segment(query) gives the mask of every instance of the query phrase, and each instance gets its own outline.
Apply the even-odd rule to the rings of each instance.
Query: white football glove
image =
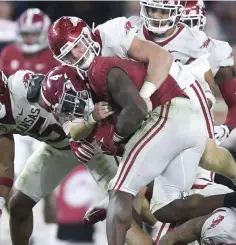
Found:
[[[227,125],[221,124],[223,125],[218,126],[214,126],[215,138],[215,140],[218,146],[219,145],[229,136],[231,130],[230,129]]]
[[[109,198],[108,196],[100,202],[94,205],[88,209],[84,216],[84,223],[89,224],[94,224],[100,221],[102,221],[106,219],[106,212],[109,202]]]

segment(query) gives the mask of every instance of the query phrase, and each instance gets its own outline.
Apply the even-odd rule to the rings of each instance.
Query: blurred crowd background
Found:
[[[36,209],[39,214],[36,218],[35,224],[35,229],[37,229],[37,234],[33,234],[32,245],[81,244],[88,244],[105,245],[105,226],[104,222],[95,226],[95,230],[91,227],[84,227],[82,223],[82,218],[78,221],[76,225],[66,226],[54,224],[56,221],[60,223],[60,219],[63,215],[63,210],[62,212],[56,208],[58,203],[63,206],[63,201],[55,197],[66,189],[68,194],[69,206],[73,208],[79,207],[82,212],[80,216],[82,217],[86,209],[93,203],[102,198],[102,196],[93,180],[90,176],[86,169],[77,169],[74,173],[74,178],[71,178],[71,185],[67,183],[59,188],[50,202],[51,206],[47,210],[44,205],[40,203]],[[96,26],[112,18],[123,16],[139,15],[140,8],[138,2],[132,1],[128,2],[118,1],[98,1],[94,2],[90,1],[14,1],[0,1],[0,50],[7,44],[15,41],[16,35],[16,27],[15,20],[28,8],[36,7],[42,10],[50,16],[53,21],[64,15],[77,16],[85,20],[91,27],[94,21]],[[206,1],[205,3],[207,10],[207,23],[204,31],[211,37],[221,40],[228,41],[234,50],[234,56],[236,53],[236,30],[235,26],[236,20],[236,2],[232,1]],[[6,245],[11,244],[9,239],[8,216],[7,212],[4,211],[3,218],[0,223],[0,245]],[[223,123],[227,108],[218,93],[218,100],[215,109],[215,122],[219,124]],[[43,216],[43,211],[48,212],[50,217],[49,222],[52,225],[42,226],[45,222]],[[80,235],[76,238],[66,239],[71,236],[70,232],[78,234],[78,229]],[[79,200],[85,200],[83,204]],[[57,209],[57,214],[53,213]],[[64,232],[59,232],[61,228]]]

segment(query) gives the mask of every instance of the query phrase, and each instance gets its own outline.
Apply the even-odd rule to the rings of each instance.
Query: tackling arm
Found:
[[[145,78],[146,84],[145,82],[143,87],[149,86],[147,87],[150,87],[146,90],[150,91],[143,96],[141,97],[148,98],[160,87],[160,86],[163,82],[168,76],[173,60],[173,56],[167,51],[163,48],[158,45],[146,40],[141,40],[136,37],[135,37],[132,42],[130,47],[128,51],[128,55],[135,60],[148,64],[147,70],[147,74]]]
[[[1,211],[3,207],[13,185],[14,173],[14,140],[12,135],[3,135],[5,136],[0,136],[0,156],[1,154],[0,163],[0,214],[1,216]]]
[[[206,99],[207,98],[210,109],[215,105],[216,101],[215,95],[216,93],[215,81],[211,69],[206,72],[205,71],[204,78],[204,79],[206,82],[205,86],[203,87],[206,95]]]
[[[129,136],[136,131],[139,126],[140,126],[147,115],[147,107],[144,101],[139,94],[137,89],[129,78],[124,71],[118,68],[112,68],[109,72],[107,78],[107,89],[109,94],[113,100],[115,104],[121,107],[121,111],[119,115],[117,124],[116,125],[116,132],[121,138],[125,138]]]
[[[178,243],[183,244],[187,244],[191,242],[193,242],[200,239],[201,235],[201,232],[203,225],[205,222],[210,216],[211,215],[205,215],[207,216],[203,216],[192,219],[186,222],[182,225],[178,227],[172,232],[167,233],[160,241],[159,245],[161,245],[168,244],[168,245],[172,244],[176,244]]]
[[[92,132],[96,123],[96,121],[89,123],[84,121],[84,120],[79,121],[79,122],[75,120],[76,121],[69,122],[69,126],[70,136],[71,136],[73,140],[77,141],[85,138],[89,136]]]

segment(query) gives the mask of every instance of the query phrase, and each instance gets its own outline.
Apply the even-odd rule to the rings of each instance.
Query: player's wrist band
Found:
[[[124,137],[119,135],[115,132],[114,131],[113,140],[115,143],[119,143],[127,138],[128,137]]]
[[[150,82],[146,81],[145,81],[140,91],[140,96],[144,98],[148,98],[151,97],[152,94],[157,90],[157,86]]]
[[[230,192],[232,193],[227,193],[224,198],[224,207],[228,207],[228,208],[232,207],[236,208],[236,193],[234,192]]]

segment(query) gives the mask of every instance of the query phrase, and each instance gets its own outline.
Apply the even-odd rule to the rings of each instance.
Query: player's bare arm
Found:
[[[208,215],[207,215],[195,218],[190,220],[186,222],[182,225],[178,227],[172,232],[167,233],[166,235],[162,237],[159,243],[159,245],[164,245],[183,244],[187,244],[191,242],[193,242],[200,239],[202,227],[205,222],[210,216],[212,214]]]
[[[234,66],[231,66],[227,67],[220,67],[220,68],[216,74],[215,79],[217,85],[218,85],[223,98],[228,107],[228,111],[225,123],[229,129],[229,131],[230,131],[236,127],[235,115],[236,109],[236,100],[235,96],[236,90],[235,68]]]
[[[144,80],[153,83],[157,88],[158,89],[162,83],[167,77],[169,73],[173,61],[173,57],[168,51],[152,42],[145,40],[141,40],[136,37],[132,42],[130,47],[128,51],[128,55],[135,60],[149,64],[148,65],[147,74]]]
[[[144,101],[139,94],[137,89],[129,78],[124,71],[118,68],[113,68],[108,72],[107,83],[107,88],[109,93],[116,105],[121,106],[121,111],[119,115],[117,124],[116,125],[116,130],[118,134],[122,137],[127,137],[134,133],[141,124],[147,115],[147,107]]]
[[[0,136],[0,156],[1,154],[0,163],[0,217],[1,215],[1,211],[10,192],[11,188],[13,184],[14,174],[14,164],[13,166],[14,158],[14,140],[12,135],[2,135],[4,136]]]
[[[208,102],[209,107],[212,108],[216,102],[215,96],[216,94],[216,87],[214,77],[211,69],[209,69],[206,73],[205,71],[204,78],[205,80],[209,86],[210,90],[209,91],[207,90],[208,91],[205,90],[206,97]]]

